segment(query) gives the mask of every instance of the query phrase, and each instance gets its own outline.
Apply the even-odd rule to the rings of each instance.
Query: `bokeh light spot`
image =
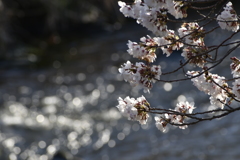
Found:
[[[170,83],[165,83],[163,87],[165,91],[171,91],[172,89],[172,84]]]

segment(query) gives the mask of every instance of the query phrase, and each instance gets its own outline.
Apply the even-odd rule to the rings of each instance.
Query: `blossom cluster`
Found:
[[[198,23],[193,22],[191,23],[183,23],[181,27],[181,28],[178,29],[179,35],[181,37],[183,37],[186,43],[192,45],[201,46],[205,46],[203,39],[205,35],[204,36],[204,31],[203,27],[200,27]]]
[[[117,107],[122,114],[130,120],[137,121],[141,124],[146,124],[149,116],[147,112],[149,109],[150,105],[143,95],[140,97],[136,99],[128,97],[127,97],[123,99],[120,97],[118,99],[118,103],[119,103]],[[181,125],[187,117],[186,114],[191,114],[193,110],[194,108],[195,110],[194,104],[192,104],[186,101],[187,102],[179,102],[176,106],[174,110],[170,113],[163,114],[163,116],[155,116],[156,126],[157,128],[163,132],[165,132],[167,124],[170,123],[178,124],[180,129],[185,129],[189,126],[185,125]]]
[[[135,58],[137,58],[141,60],[144,60],[150,63],[154,62],[157,57],[155,53],[158,46],[159,47],[160,47],[163,52],[163,54],[166,54],[168,58],[174,50],[179,50],[183,45],[184,44],[177,40],[180,38],[175,34],[173,30],[168,30],[167,33],[168,33],[167,36],[163,37],[156,37],[152,38],[149,36],[140,38],[141,43],[133,42],[129,40],[127,45],[129,49],[127,50],[129,54],[133,56]]]
[[[154,62],[156,58],[156,53],[155,55],[156,47],[155,47],[157,44],[154,39],[152,39],[149,35],[146,39],[146,37],[143,37],[139,40],[141,40],[141,44],[135,43],[137,42],[128,41],[128,47],[129,49],[127,50],[129,54],[133,56],[134,58],[138,58],[138,59],[147,61],[148,62]]]
[[[193,103],[190,103],[186,101],[187,102],[180,102],[178,103],[173,111],[169,113],[166,113],[162,116],[155,116],[156,126],[160,131],[165,132],[167,128],[168,127],[166,127],[168,123],[178,124],[180,129],[185,129],[189,126],[185,125],[180,125],[184,123],[184,121],[186,118],[185,114],[191,114],[193,110],[195,108]]]
[[[238,17],[235,10],[233,9],[232,4],[231,2],[228,2],[224,8],[224,10],[220,13],[222,14],[218,15],[217,20],[219,25],[222,29],[226,29],[234,32],[237,32],[239,28]]]
[[[233,77],[236,78],[240,77],[240,60],[238,58],[234,57],[232,57],[231,60],[233,61],[230,65],[230,67],[232,71]]]
[[[142,25],[154,33],[155,35],[160,36],[166,36],[167,34],[167,26],[166,24],[168,19],[167,14],[168,12],[176,18],[183,18],[187,16],[186,9],[187,11],[187,5],[183,5],[186,3],[182,2],[178,2],[173,0],[144,0],[145,1],[139,0],[135,0],[133,4],[132,5],[128,5],[124,2],[120,1],[118,3],[121,8],[120,9],[120,10],[126,17],[130,17],[138,20],[136,22]]]
[[[191,80],[196,87],[201,91],[205,92],[206,94],[210,95],[210,102],[212,105],[220,108],[223,109],[227,101],[228,95],[226,91],[228,87],[228,85],[225,81],[225,77],[218,76],[217,74],[212,74],[208,72],[201,75],[191,79]],[[188,71],[187,74],[190,78],[199,74],[199,72],[193,71]]]
[[[193,83],[197,88],[210,96],[210,102],[212,106],[223,109],[225,105],[233,99],[240,101],[240,60],[235,57],[232,58],[231,68],[234,80],[232,87],[228,87],[225,77],[210,73],[207,69],[208,64],[216,62],[215,58],[212,58],[212,52],[215,46],[206,46],[204,40],[205,35],[220,27],[216,27],[208,32],[202,27],[207,25],[207,23],[203,24],[204,19],[198,21],[200,24],[195,21],[182,23],[181,27],[176,32],[168,28],[167,24],[170,20],[169,15],[170,14],[176,19],[187,17],[187,11],[188,7],[192,7],[190,1],[160,0],[134,0],[133,4],[126,4],[125,2],[119,1],[120,10],[126,17],[130,17],[136,19],[138,23],[145,27],[153,33],[156,37],[147,36],[141,38],[139,43],[130,41],[127,42],[128,48],[127,52],[133,57],[146,62],[146,64],[142,62],[137,62],[134,64],[128,61],[119,68],[119,71],[125,81],[129,82],[134,87],[139,87],[144,89],[144,92],[149,92],[155,82],[160,81],[160,77],[162,73],[160,65],[150,65],[157,59],[156,50],[160,48],[167,57],[173,53],[173,51],[182,49],[181,55],[188,63],[203,69],[203,72],[195,71],[188,71],[186,75],[190,78]],[[167,125],[171,124],[179,126],[179,128],[184,129],[188,127],[184,121],[187,117],[191,117],[194,108],[194,104],[187,102],[179,102],[176,106],[174,110],[169,109],[162,112],[155,112],[161,116],[155,116],[156,126],[158,129],[164,132],[167,130]],[[150,105],[146,100],[144,96],[143,96],[136,99],[127,97],[123,100],[120,96],[118,100],[119,105],[117,107],[128,119],[138,121],[142,124],[146,124],[149,115],[147,113],[151,111]],[[222,29],[226,29],[235,32],[239,30],[238,16],[232,6],[232,2],[228,2],[221,13],[216,16],[217,22]],[[223,43],[216,48],[215,56],[217,60],[218,49],[224,45]],[[184,70],[185,64],[181,66]],[[210,15],[209,15],[204,18],[208,19]]]
[[[233,83],[232,91],[235,96],[236,99],[240,100],[240,78],[239,80],[240,76],[240,60],[238,58],[234,57],[231,58],[233,62],[230,65],[230,67],[232,71],[233,77],[236,78],[234,82]]]
[[[142,124],[146,124],[147,120],[149,116],[146,111],[150,110],[149,109],[150,104],[147,102],[144,96],[143,96],[136,99],[128,97],[127,97],[123,99],[120,96],[118,99],[118,103],[119,103],[117,107],[122,114],[127,117],[128,117],[129,120],[139,121],[141,125]]]
[[[158,80],[160,79],[161,71],[161,67],[159,66],[154,65],[152,66],[147,65],[141,62],[137,62],[135,65],[133,64],[129,61],[127,61],[127,62],[123,64],[121,68],[119,68],[119,71],[126,82],[127,80],[133,87],[138,86],[144,89],[144,92],[149,92],[149,91],[152,87],[152,83],[155,83],[157,79]]]
[[[208,50],[204,42],[204,31],[203,27],[200,27],[198,23],[183,23],[183,25],[178,29],[179,35],[180,37],[184,39],[186,46],[186,48],[185,46],[181,55],[183,56],[185,60],[189,60],[189,63],[192,64],[196,65],[200,67],[204,67],[204,65],[206,62],[207,54],[202,54],[204,53]]]
[[[168,30],[167,33],[168,33],[167,36],[163,37],[156,37],[155,40],[156,42],[163,52],[163,54],[166,54],[168,58],[171,54],[174,50],[179,50],[182,46],[183,48],[183,43],[182,43],[179,41],[179,37],[177,36],[173,30]]]

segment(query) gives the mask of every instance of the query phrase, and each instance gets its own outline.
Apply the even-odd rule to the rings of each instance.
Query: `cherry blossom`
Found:
[[[234,57],[232,57],[231,60],[233,61],[230,65],[230,67],[232,71],[233,77],[235,78],[240,77],[240,60],[238,58]]]
[[[131,5],[126,5],[126,3],[124,2],[119,1],[118,3],[121,8],[120,9],[121,12],[127,17],[131,17],[137,20],[137,22],[145,27],[149,30],[153,32],[155,35],[160,36],[166,35],[167,27],[166,23],[167,19],[167,13],[165,9],[152,7],[148,6],[149,3],[147,1],[147,4],[142,2],[141,0],[135,0],[135,2]],[[156,2],[156,4],[161,4],[157,2]]]
[[[120,8],[120,12],[122,12],[124,16],[129,17],[135,18],[133,17],[135,17],[133,11],[132,7],[130,5],[126,5],[126,3],[121,1],[118,1],[118,5],[122,8]]]
[[[166,8],[167,7],[166,0],[144,0],[144,3],[148,6],[152,8]]]
[[[182,43],[178,41],[179,37],[175,34],[173,30],[168,30],[167,32],[167,36],[163,37],[155,37],[154,39],[158,46],[162,49],[163,53],[167,55],[167,57],[171,55],[171,53],[175,50],[179,50],[182,46],[183,48],[183,43]]]
[[[166,113],[163,115],[159,116],[155,116],[156,126],[160,131],[165,132],[167,128],[166,128],[168,123],[179,124],[183,124],[185,119],[188,118],[183,114],[191,114],[192,112],[195,108],[193,103],[190,103],[187,101],[183,102],[180,102],[178,103],[173,111],[174,112]],[[185,125],[179,125],[179,128],[181,129],[185,129],[189,126]],[[177,114],[178,113],[180,114]]]
[[[150,110],[148,108],[150,105],[146,100],[144,96],[143,96],[136,99],[128,97],[127,97],[123,99],[120,96],[118,99],[118,103],[119,103],[117,107],[119,110],[123,115],[123,116],[128,117],[129,120],[139,121],[140,124],[146,124],[147,120],[149,116],[146,111]]]
[[[187,6],[184,2],[182,2],[171,0],[167,0],[167,8],[169,13],[173,15],[176,19],[183,18],[187,17],[187,15],[186,11],[188,7]]]
[[[201,46],[205,46],[204,41],[203,39],[205,35],[204,36],[204,31],[203,27],[200,27],[198,23],[183,23],[181,27],[181,28],[178,29],[179,36],[182,38],[183,37],[185,41],[185,43],[192,45]]]
[[[155,123],[156,126],[160,131],[165,132],[166,132],[168,121],[167,123],[167,119],[169,119],[168,114],[164,114],[164,118],[160,116],[155,116],[154,118],[156,122]]]
[[[240,79],[236,79],[233,83],[232,89],[233,88],[232,90],[234,95],[237,96],[235,98],[239,100],[240,100]]]
[[[197,77],[191,79],[191,80],[196,87],[201,91],[202,91],[211,96],[210,99],[210,103],[213,105],[222,109],[224,108],[224,103],[225,105],[228,97],[228,96],[225,90],[221,88],[226,88],[227,90],[228,85],[225,81],[225,77],[218,76],[217,74],[205,73]],[[192,71],[188,71],[187,74],[189,76],[195,76],[199,74],[199,72]]]
[[[183,23],[181,27],[181,28],[178,29],[178,32],[181,38],[183,38],[185,42],[185,46],[181,55],[183,56],[186,61],[190,60],[189,61],[190,64],[199,66],[199,67],[203,68],[205,63],[206,63],[206,58],[208,58],[208,55],[206,54],[202,54],[208,51],[208,49],[205,45],[204,40],[204,29],[197,24],[199,23]]]
[[[239,28],[238,18],[236,13],[232,6],[232,3],[230,2],[228,2],[224,8],[224,10],[220,13],[222,14],[218,15],[217,20],[219,25],[222,29],[226,29],[234,32],[237,32]]]
[[[129,61],[126,62],[126,63],[122,65],[122,68],[119,68],[119,71],[123,77],[125,81],[128,81],[133,87],[138,86],[144,89],[144,92],[150,92],[150,90],[152,87],[152,83],[155,83],[157,79],[158,80],[160,79],[161,71],[161,67],[159,66],[154,65],[152,66],[147,65],[141,62],[137,62],[135,65],[133,64]]]
[[[183,102],[181,102],[177,103],[176,108],[175,106],[175,111],[182,113],[184,113],[191,114],[193,110],[194,108],[195,110],[194,104],[192,103],[190,103],[187,101]]]
[[[215,108],[221,108],[217,110],[224,111],[223,116],[236,110],[228,105],[234,100],[240,101],[240,61],[237,57],[232,57],[232,62],[230,65],[232,75],[234,79],[227,80],[225,77],[210,73],[208,66],[215,68],[239,46],[239,41],[228,42],[234,37],[234,33],[219,45],[214,44],[210,44],[205,45],[204,39],[206,35],[214,31],[219,27],[212,28],[207,25],[216,19],[221,29],[226,29],[235,32],[239,30],[238,16],[232,6],[232,2],[228,2],[220,14],[212,14],[220,3],[215,2],[215,5],[200,7],[197,5],[199,1],[191,2],[193,1],[157,0],[135,0],[131,5],[124,2],[119,1],[120,10],[126,17],[130,17],[136,19],[137,23],[142,25],[153,33],[153,36],[142,37],[138,43],[129,40],[127,44],[128,48],[127,52],[134,57],[145,62],[137,62],[133,65],[129,60],[119,68],[119,71],[125,81],[127,81],[134,87],[143,88],[144,92],[149,92],[153,85],[156,81],[169,82],[168,83],[186,80],[187,79],[165,79],[161,80],[160,77],[162,75],[161,66],[157,65],[150,65],[157,60],[156,50],[160,49],[168,57],[177,50],[181,50],[181,55],[187,61],[183,64],[180,60],[180,66],[176,69],[172,71],[163,73],[163,76],[170,74],[176,73],[181,70],[187,75],[198,89],[209,95],[210,104]],[[209,113],[215,113],[216,110],[207,111],[194,114],[193,111],[195,109],[194,104],[186,101],[177,103],[175,109],[152,108],[143,96],[136,99],[128,97],[123,99],[119,97],[117,107],[124,116],[128,117],[128,119],[138,121],[142,124],[146,124],[148,117],[148,113],[155,113],[156,127],[163,132],[167,132],[169,124],[177,126],[181,129],[186,129],[189,124],[194,124],[203,120],[213,120],[216,116],[209,118]],[[187,20],[175,20],[187,17],[187,8],[195,9],[198,11],[212,9],[207,16],[201,12],[197,13],[205,18],[192,21]],[[171,30],[167,24],[177,21],[183,25],[176,31]],[[189,64],[200,67],[204,71],[191,71],[185,72]],[[226,54],[219,54],[221,48],[235,46],[229,50]],[[233,81],[232,86],[228,87],[227,81]],[[192,118],[190,123],[185,122],[188,118]],[[224,109],[225,105],[229,109]]]
[[[230,65],[230,67],[232,71],[233,77],[236,78],[240,78],[240,60],[238,58],[234,57],[232,57],[231,60],[233,61]],[[233,87],[232,91],[235,96],[236,99],[240,100],[240,79],[235,79],[235,81],[231,84],[233,84],[232,89]]]
[[[189,60],[189,64],[196,65],[202,68],[203,68],[206,62],[207,62],[206,60],[207,56],[201,53],[207,52],[207,47],[203,46],[201,47],[186,47],[184,48],[182,54],[181,52],[181,56],[183,56],[186,61]]]
[[[147,61],[147,62],[151,62],[155,61],[156,57],[156,55],[155,53],[157,44],[156,43],[149,35],[146,39],[146,37],[143,37],[139,40],[141,40],[141,43],[139,44],[135,42],[133,42],[129,40],[128,43],[128,48],[130,48],[126,51],[135,58],[136,58]]]

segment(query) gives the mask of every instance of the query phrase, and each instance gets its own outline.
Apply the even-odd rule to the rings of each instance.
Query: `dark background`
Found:
[[[59,53],[54,53],[59,48],[70,41],[79,41],[85,38],[97,35],[98,34],[111,33],[121,28],[122,24],[127,21],[131,21],[130,19],[126,20],[123,15],[119,12],[119,8],[116,0],[51,0],[2,0],[0,7],[0,68],[25,67],[45,67],[50,65],[56,59],[64,63],[64,56],[60,56]],[[30,54],[38,58],[33,62],[29,62],[28,58]],[[18,48],[24,48],[24,51],[20,50]]]

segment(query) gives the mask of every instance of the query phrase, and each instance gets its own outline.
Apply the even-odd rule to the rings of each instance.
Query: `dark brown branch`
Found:
[[[205,1],[201,0],[192,1],[190,0],[177,0],[177,1],[190,3],[191,4],[204,4],[208,3],[219,2],[219,0],[203,0]],[[223,0],[221,0],[221,1],[222,1]]]
[[[240,43],[238,44],[234,47],[229,50],[222,58],[214,62],[215,64],[216,62],[216,64],[212,66],[205,71],[202,72],[195,76],[191,76],[190,78],[177,79],[173,80],[159,80],[157,81],[166,82],[175,82],[187,80],[197,77],[201,75],[207,71],[208,71],[213,68],[214,68],[222,62],[229,54],[240,46]],[[179,67],[173,71],[161,74],[164,75],[165,75],[177,72],[179,70],[184,66],[188,64],[191,59],[191,58],[188,60],[183,64]],[[221,45],[221,44],[225,43],[225,42],[233,37],[237,32],[235,33],[233,33],[230,37],[225,40],[218,46],[215,48],[210,50],[212,51],[217,49],[222,46]],[[208,53],[209,51],[206,52],[206,53],[202,53],[204,54]],[[193,56],[192,58],[196,57],[197,56]]]
[[[192,122],[179,124],[169,122],[169,124],[177,126],[191,125],[196,124],[203,121],[209,121],[219,118],[221,118],[227,115],[236,111],[240,110],[240,107],[236,108],[232,110],[230,110],[222,114],[213,116],[206,118],[202,118],[198,120]]]
[[[176,111],[163,109],[155,108],[151,108],[150,112],[149,110],[148,112],[150,113],[159,114],[166,114],[179,115],[193,119],[195,119],[195,121],[190,122],[186,123],[186,122],[180,124],[168,122],[169,124],[177,126],[191,125],[204,121],[211,120],[224,117],[225,116],[236,111],[240,110],[240,107],[234,108],[231,107],[231,109],[217,109],[208,111],[200,112],[189,114],[180,113]],[[224,112],[224,113],[217,115],[210,116],[206,117],[196,117],[196,115],[205,115],[211,113],[217,113],[220,112]],[[160,110],[163,112],[151,111],[151,110]]]

